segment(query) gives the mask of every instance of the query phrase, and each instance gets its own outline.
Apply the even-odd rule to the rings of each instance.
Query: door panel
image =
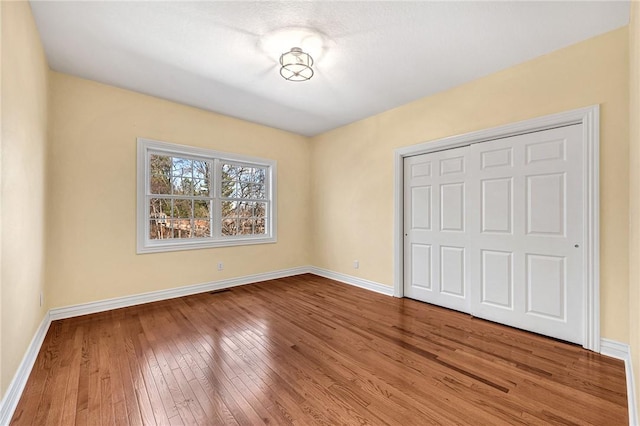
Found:
[[[481,213],[482,233],[502,233],[511,234],[513,226],[512,207],[513,202],[512,195],[512,177],[492,179],[485,179],[481,181]]]
[[[481,170],[489,169],[495,167],[510,167],[512,164],[512,160],[513,156],[511,148],[508,147],[499,149],[483,151],[481,154]]]
[[[555,160],[565,161],[566,143],[566,139],[561,138],[553,140],[542,139],[541,141],[537,141],[525,144],[526,156],[526,164],[528,165],[534,163],[547,162]]]
[[[412,269],[411,274],[412,278],[411,285],[413,287],[427,290],[431,290],[432,275],[431,266],[432,262],[431,253],[431,246],[426,244],[412,244]]]
[[[440,258],[441,262],[440,273],[440,291],[445,294],[465,298],[465,278],[464,274],[465,268],[465,251],[464,247],[457,247],[441,246],[441,253]]]
[[[405,158],[405,271],[404,292],[405,296],[451,308],[468,312],[468,274],[466,250],[467,242],[466,226],[468,220],[466,205],[466,147],[420,156]]]
[[[492,305],[502,308],[513,309],[513,254],[510,252],[487,250],[481,250],[481,303]]]
[[[440,185],[440,203],[441,211],[440,213],[441,231],[451,231],[464,232],[464,216],[465,212],[464,205],[464,182],[459,183],[445,184]]]
[[[527,234],[531,234],[564,236],[564,225],[566,221],[565,202],[565,173],[551,173],[549,174],[530,176],[526,176],[526,205],[527,227]]]
[[[421,186],[412,188],[411,206],[412,229],[418,229],[431,230],[431,186]]]
[[[526,259],[526,281],[527,313],[542,316],[554,320],[566,321],[566,313],[565,304],[567,288],[565,277],[565,265],[566,257],[558,256],[550,256],[527,254]]]
[[[453,174],[457,174],[464,173],[464,156],[460,156],[456,157],[450,158],[445,158],[440,160],[440,175],[443,176]]]
[[[479,283],[469,282],[471,292],[470,311],[473,315],[576,343],[583,343],[583,281],[582,272],[583,252],[582,248],[583,210],[581,125],[559,128],[471,145],[468,156],[468,169],[470,177],[468,201],[469,211],[480,205],[480,215],[471,215],[468,230],[470,241],[468,253],[471,277],[479,277]],[[486,167],[488,155],[509,150],[511,161],[493,162],[500,166]]]

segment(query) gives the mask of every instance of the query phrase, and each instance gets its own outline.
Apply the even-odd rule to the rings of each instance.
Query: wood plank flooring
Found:
[[[346,424],[373,425],[472,424],[580,424],[623,425],[628,423],[624,363],[574,346],[412,300],[391,298],[309,274],[213,292],[53,322],[11,423],[15,425],[97,425],[266,424],[325,425]]]

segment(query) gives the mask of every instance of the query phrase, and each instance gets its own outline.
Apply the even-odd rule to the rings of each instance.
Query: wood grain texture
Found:
[[[623,425],[628,423],[624,363],[568,344],[412,300],[392,298],[308,274],[95,314],[53,322],[12,420],[11,425],[87,425],[296,424],[365,424],[580,424]]]

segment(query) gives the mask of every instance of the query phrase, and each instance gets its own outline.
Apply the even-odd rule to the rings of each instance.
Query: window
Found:
[[[142,253],[275,242],[276,238],[276,179],[276,161],[248,157],[144,139],[138,140],[138,239],[137,252]]]

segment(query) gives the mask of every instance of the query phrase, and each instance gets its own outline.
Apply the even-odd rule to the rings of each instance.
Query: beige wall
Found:
[[[317,266],[379,282],[391,286],[393,282],[393,152],[395,148],[595,104],[601,104],[601,312],[602,336],[624,342],[628,341],[628,110],[628,33],[625,27],[452,89],[315,137],[312,146],[312,189],[314,204],[313,263]],[[357,271],[351,266],[354,259],[361,261]]]
[[[2,226],[0,274],[1,320],[0,353],[1,357],[0,394],[4,394],[18,367],[32,338],[46,311],[46,306],[39,307],[39,295],[44,289],[45,210],[45,163],[47,144],[48,67],[31,12],[29,4],[25,2],[2,2],[2,81],[1,180],[1,214]]]
[[[629,117],[630,133],[630,182],[629,205],[630,233],[629,258],[630,262],[629,287],[629,336],[636,386],[640,386],[640,3],[633,2],[631,8],[631,21],[629,27],[630,44],[629,48],[630,56],[630,113]],[[636,395],[638,405],[640,405],[640,393],[637,388]]]
[[[304,137],[58,73],[51,73],[51,141],[48,178],[49,206],[47,273],[51,306],[58,307],[253,274],[308,265],[310,244],[309,223],[310,209],[309,140]],[[277,160],[278,182],[278,243],[269,244],[136,255],[136,140],[141,137]],[[216,263],[224,261],[224,271],[216,271]]]

